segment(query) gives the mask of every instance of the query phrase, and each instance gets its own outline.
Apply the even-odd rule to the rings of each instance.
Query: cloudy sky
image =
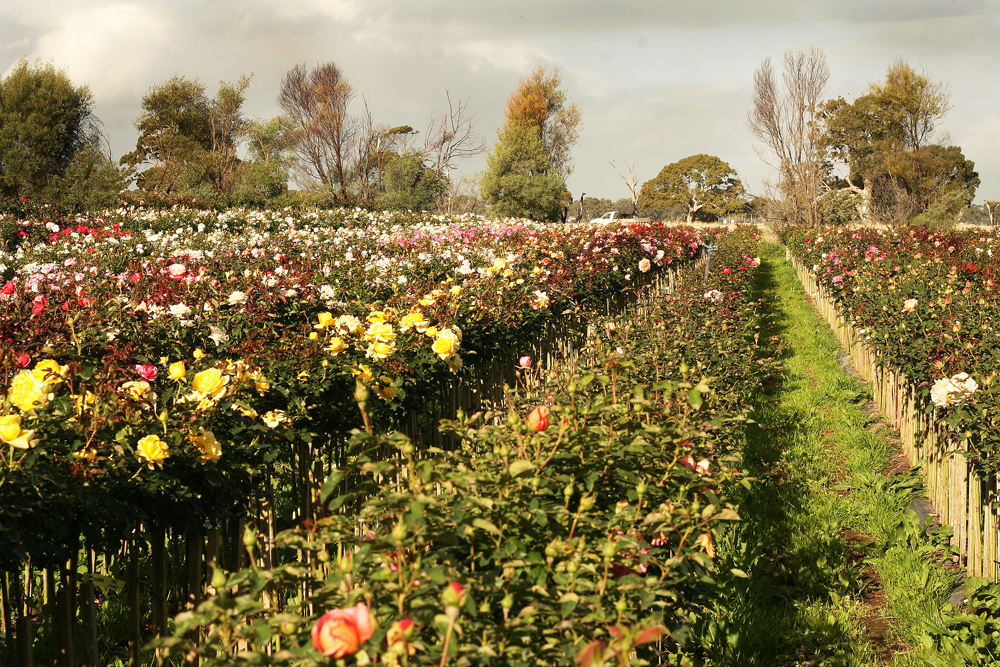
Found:
[[[53,63],[93,91],[97,114],[107,125],[116,159],[134,148],[142,94],[175,74],[202,80],[213,95],[219,80],[234,81],[242,73],[254,75],[244,111],[260,119],[278,114],[275,98],[281,77],[297,63],[336,62],[366,100],[377,122],[425,129],[429,118],[446,110],[446,93],[469,102],[478,132],[492,145],[507,95],[537,64],[560,69],[568,99],[578,104],[584,121],[568,184],[572,194],[621,198],[628,192],[608,162],[634,163],[640,182],[650,179],[666,164],[700,152],[718,156],[735,168],[752,191],[759,194],[770,170],[757,155],[745,122],[753,71],[768,57],[780,64],[783,52],[816,46],[826,53],[831,73],[827,96],[854,99],[898,57],[948,87],[953,107],[939,128],[974,161],[983,182],[975,199],[1000,199],[1000,90],[994,77],[1000,70],[1000,0],[413,0],[4,0],[0,5],[0,73],[24,57]],[[472,174],[486,165],[482,157],[464,162],[460,171]]]

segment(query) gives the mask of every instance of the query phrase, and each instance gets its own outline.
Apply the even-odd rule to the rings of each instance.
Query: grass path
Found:
[[[708,660],[714,665],[919,665],[909,649],[918,641],[920,620],[934,614],[953,583],[927,563],[926,553],[898,543],[907,501],[919,484],[918,475],[904,471],[909,467],[894,454],[893,433],[870,413],[870,398],[861,382],[841,366],[842,354],[827,324],[817,315],[779,249],[769,246],[756,278],[757,297],[765,302],[769,316],[762,326],[761,343],[767,340],[782,361],[782,374],[755,402],[754,420],[743,452],[748,473],[759,480],[739,499],[742,519],[721,541],[719,562],[725,598],[696,630],[707,634],[714,649]],[[729,574],[733,567],[746,573],[748,578]]]

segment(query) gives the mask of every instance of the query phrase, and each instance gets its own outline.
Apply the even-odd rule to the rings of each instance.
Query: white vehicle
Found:
[[[590,223],[602,223],[606,224],[613,221],[624,221],[640,223],[645,222],[649,222],[651,218],[628,218],[621,216],[620,217],[616,211],[611,211],[598,218],[592,219]]]

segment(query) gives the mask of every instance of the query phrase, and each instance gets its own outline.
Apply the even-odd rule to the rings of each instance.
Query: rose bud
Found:
[[[543,431],[547,429],[549,425],[548,418],[549,412],[549,408],[543,405],[535,408],[527,417],[527,424],[532,430],[539,431]]]

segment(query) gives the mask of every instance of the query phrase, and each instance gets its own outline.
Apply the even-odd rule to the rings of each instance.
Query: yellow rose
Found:
[[[267,427],[272,429],[284,422],[288,420],[285,412],[281,410],[275,410],[264,414],[261,417]]]
[[[374,377],[370,367],[365,364],[361,364],[357,367],[351,367],[350,370],[355,377],[366,384],[373,382]]]
[[[456,285],[452,287],[450,291],[452,295],[458,295],[460,294],[462,290],[461,286]]]
[[[217,440],[213,432],[202,429],[199,435],[193,435],[189,436],[189,440],[202,452],[198,460],[203,463],[211,461],[216,461],[221,458],[222,450],[221,444]]]
[[[333,326],[336,324],[336,320],[331,313],[328,312],[318,313],[317,319],[319,324],[314,328],[325,328]]]
[[[33,443],[35,430],[23,430],[21,426],[21,415],[7,415],[5,416],[0,416],[0,441],[10,445],[15,448],[20,449],[25,449],[30,447]]]
[[[370,344],[366,352],[366,356],[369,358],[379,360],[383,360],[389,357],[396,351],[393,344],[377,341]]]
[[[206,356],[204,352],[199,348],[195,349],[192,355],[196,360],[200,360]]]
[[[67,366],[58,364],[55,360],[44,360],[37,363],[32,372],[40,381],[55,384],[61,382],[67,370]]]
[[[137,402],[150,403],[154,402],[157,397],[156,393],[151,390],[150,384],[146,381],[127,381],[120,387],[119,391],[126,393],[130,397]]]
[[[225,393],[229,378],[216,368],[210,368],[196,374],[192,383],[192,388],[197,392],[216,400],[221,399]]]
[[[424,333],[429,337],[433,338],[437,336],[439,330],[435,327],[431,326],[426,329]]]
[[[184,378],[186,375],[186,367],[183,361],[178,361],[168,365],[168,377],[173,380],[178,380]]]
[[[86,389],[83,395],[75,394],[70,396],[73,400],[75,410],[79,416],[81,415],[85,409],[94,405],[96,401],[96,395]]]
[[[461,369],[463,365],[461,355],[455,354],[443,360],[452,372],[456,373]]]
[[[396,335],[391,324],[376,322],[370,326],[363,336],[364,340],[371,342],[377,342],[390,343],[394,342]]]
[[[150,469],[154,469],[156,465],[169,456],[167,444],[156,435],[147,435],[139,440],[137,444],[137,455],[139,459],[145,461]]]
[[[398,324],[401,331],[407,331],[412,328],[419,332],[424,332],[430,324],[423,314],[418,311],[414,311],[403,317]]]
[[[392,310],[387,311],[374,311],[368,315],[367,319],[370,324],[386,323],[392,320]]]
[[[314,331],[315,332],[310,332],[308,339],[312,341],[318,340],[318,334]]]
[[[454,332],[448,329],[444,329],[439,333],[432,346],[433,351],[442,359],[446,360],[453,356],[457,350],[458,346],[458,339]]]
[[[329,352],[334,355],[338,354],[346,348],[345,342],[339,337],[336,337],[331,339],[329,343],[325,349]]]
[[[350,333],[359,334],[363,332],[364,328],[360,320],[356,317],[349,315],[342,315],[337,319],[336,324],[338,330],[342,335]]]
[[[391,402],[397,394],[397,390],[396,387],[389,385],[384,386],[377,384],[373,386],[373,388],[376,394],[385,402]],[[388,378],[382,378],[384,381],[388,381]]]
[[[45,405],[49,396],[49,384],[39,379],[33,371],[23,370],[17,373],[12,380],[8,393],[8,398],[20,411],[25,412]]]
[[[256,390],[261,394],[266,393],[271,387],[269,380],[258,371],[252,376]]]

